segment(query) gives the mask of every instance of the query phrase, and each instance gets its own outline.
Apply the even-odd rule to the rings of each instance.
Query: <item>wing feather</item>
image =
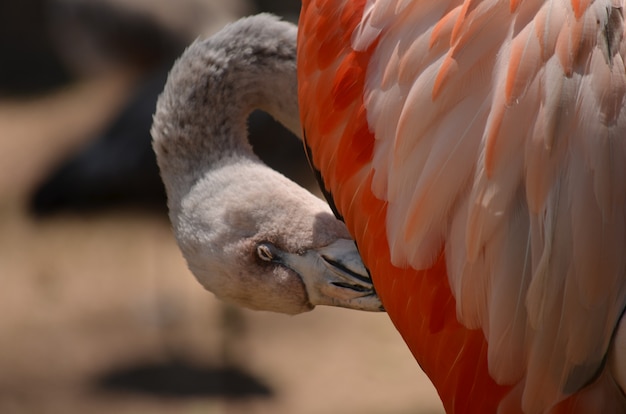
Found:
[[[317,35],[300,39],[300,47],[319,56],[318,62],[298,57],[308,76],[300,79],[300,95],[312,99],[303,104],[304,124],[321,134],[308,140],[316,163],[372,269],[394,269],[396,273],[372,275],[392,317],[418,359],[426,355],[451,361],[424,364],[440,393],[452,399],[444,402],[447,409],[463,412],[474,406],[467,390],[482,389],[470,376],[484,380],[486,358],[490,378],[506,386],[487,388],[504,394],[498,412],[554,413],[624,412],[626,403],[604,363],[613,332],[626,304],[626,147],[626,81],[623,0],[305,0],[308,17],[315,10],[319,19],[305,19],[300,32]],[[441,337],[463,342],[455,347],[446,347]],[[431,343],[422,343],[416,332],[426,336]],[[408,286],[421,292],[412,298]],[[397,296],[403,303],[388,302]],[[446,329],[450,336],[437,336]],[[344,162],[357,159],[356,166]]]
[[[563,1],[537,0],[515,1],[469,0],[461,2],[413,2],[399,7],[372,1],[372,19],[379,31],[378,44],[369,67],[364,98],[368,122],[376,140],[372,161],[374,194],[388,202],[386,229],[392,263],[424,270],[433,265],[443,247],[459,320],[469,328],[481,328],[489,342],[489,370],[499,383],[516,384],[510,395],[519,395],[523,409],[531,413],[547,412],[602,374],[604,358],[626,297],[626,262],[622,253],[626,248],[626,150],[623,137],[626,133],[624,49],[622,16],[610,1],[597,0]],[[574,400],[580,408],[605,391],[595,385]],[[402,18],[389,14],[403,8]]]

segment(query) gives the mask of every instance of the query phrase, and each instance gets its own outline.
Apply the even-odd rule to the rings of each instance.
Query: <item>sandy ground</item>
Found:
[[[170,233],[169,224],[162,214],[137,210],[118,210],[86,215],[61,215],[45,219],[33,219],[23,208],[31,191],[54,164],[92,132],[108,121],[133,78],[129,73],[117,72],[45,97],[27,101],[0,101],[0,313],[0,413],[340,413],[442,413],[442,409],[434,391],[385,315],[319,307],[309,314],[293,317],[226,307],[202,289],[189,273]]]

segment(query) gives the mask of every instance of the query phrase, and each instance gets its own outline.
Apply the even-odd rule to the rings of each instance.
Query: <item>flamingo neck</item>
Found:
[[[246,120],[252,110],[259,109],[267,112],[292,131],[300,135],[300,126],[297,99],[296,58],[296,29],[291,24],[280,22],[274,17],[267,15],[262,19],[244,19],[230,25],[219,34],[209,39],[195,41],[177,62],[170,73],[168,82],[158,102],[152,132],[154,139],[154,148],[168,194],[172,199],[186,194],[193,185],[211,170],[237,162],[258,162],[248,142]]]

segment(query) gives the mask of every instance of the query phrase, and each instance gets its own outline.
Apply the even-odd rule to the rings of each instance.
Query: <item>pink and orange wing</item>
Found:
[[[422,367],[433,381],[448,412],[494,412],[500,398],[510,388],[498,386],[490,377],[487,368],[487,345],[481,331],[465,329],[456,319],[454,302],[446,276],[444,257],[440,255],[436,265],[424,270],[394,266],[391,260],[386,225],[388,201],[375,195],[372,188],[375,172],[372,168],[375,147],[378,139],[370,130],[363,99],[368,65],[375,50],[376,39],[369,47],[359,50],[352,47],[353,33],[360,27],[365,5],[365,0],[304,2],[299,29],[298,62],[301,111],[305,140],[314,166],[322,172],[325,189],[331,193],[335,204],[358,243],[360,251],[371,272],[378,292],[390,316]]]
[[[522,409],[531,413],[565,410],[588,412],[589,404],[606,404],[604,412],[623,407],[623,399],[602,366],[614,328],[626,303],[626,139],[626,90],[624,26],[621,0],[557,0],[305,1],[299,39],[300,96],[303,125],[314,162],[358,243],[387,311],[429,376],[433,379],[449,411],[467,411],[464,389],[490,389],[504,413]],[[453,362],[429,361],[444,356]]]

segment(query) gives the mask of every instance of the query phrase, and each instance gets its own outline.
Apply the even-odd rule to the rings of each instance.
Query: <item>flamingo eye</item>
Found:
[[[270,262],[274,260],[276,258],[275,257],[269,244],[262,243],[257,246],[257,254],[260,259],[264,261]]]

